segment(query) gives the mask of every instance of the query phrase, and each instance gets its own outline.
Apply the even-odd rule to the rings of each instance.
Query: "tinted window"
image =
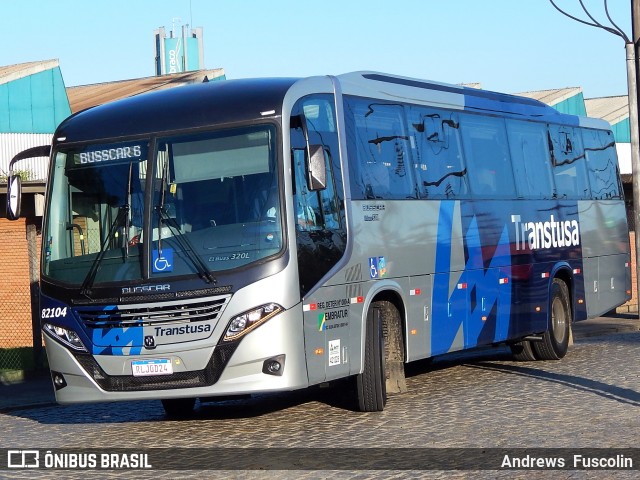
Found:
[[[465,196],[468,192],[467,181],[467,173],[462,156],[462,151],[458,116],[457,113],[420,107],[411,107],[408,111],[408,119],[413,157],[413,169],[418,183],[419,193],[422,198],[453,198]]]
[[[518,196],[525,198],[552,198],[554,190],[551,165],[547,139],[547,129],[545,124],[517,121],[508,119],[506,121],[511,158]]]
[[[551,155],[558,198],[572,198],[585,199],[590,197],[590,191],[587,178],[585,157],[580,136],[576,129],[567,126],[549,125],[549,148]]]
[[[196,273],[202,276],[202,270],[221,271],[243,266],[277,254],[282,247],[282,215],[276,153],[276,130],[271,126],[262,125],[250,127],[229,129],[199,134],[160,138],[157,145],[154,178],[154,193],[152,206],[151,231],[142,239],[151,243],[151,274],[155,277],[175,276]]]
[[[341,180],[341,169],[335,117],[333,106],[333,97],[329,95],[314,95],[299,100],[293,108],[291,120],[291,156],[294,190],[293,202],[295,211],[297,253],[301,295],[305,295],[339,260],[344,252],[346,241],[344,210],[344,198]],[[309,156],[308,145],[321,145],[324,151],[327,186],[323,190],[311,191],[307,182],[307,160]]]
[[[474,197],[486,197],[490,198],[515,197],[515,188],[509,153],[505,127],[503,119],[473,115],[461,115],[461,129],[463,141],[465,159],[467,164],[469,182]]]
[[[593,130],[583,130],[582,133],[587,164],[587,169],[593,198],[599,199],[614,198],[620,198],[620,189],[618,179],[618,165],[616,151],[612,132]]]
[[[354,198],[380,198],[387,199],[416,197],[416,189],[411,173],[409,151],[409,137],[404,124],[404,113],[401,105],[379,103],[360,99],[346,99],[346,114],[349,118],[348,131],[349,156],[352,170],[352,191]]]
[[[43,265],[45,275],[56,280],[76,285],[86,284],[89,289],[94,284],[116,281],[141,279],[143,257],[140,242],[142,232],[147,168],[147,141],[85,145],[55,154],[51,181],[47,225],[43,237],[46,243]]]

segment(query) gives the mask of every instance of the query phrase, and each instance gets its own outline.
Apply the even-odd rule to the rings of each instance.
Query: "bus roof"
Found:
[[[60,124],[54,138],[66,137],[66,142],[89,141],[126,136],[143,135],[156,132],[169,132],[177,130],[210,126],[222,122],[229,123],[254,118],[261,118],[261,112],[273,111],[272,115],[281,115],[283,97],[296,80],[292,78],[264,78],[254,79],[229,80],[188,85],[134,96],[87,109],[71,116]]]
[[[479,89],[370,71],[362,71],[339,75],[338,78],[345,94],[371,96],[397,102],[420,103],[437,107],[502,115],[518,118],[602,129],[610,129],[610,125],[601,119],[564,114],[542,102],[531,98]]]
[[[221,81],[184,86],[135,96],[87,109],[72,116],[61,123],[55,135],[55,139],[65,138],[65,142],[79,142],[174,131],[261,118],[263,111],[275,116],[281,115],[283,99],[290,87],[300,79],[292,78],[260,78]],[[396,102],[418,103],[437,107],[502,115],[518,118],[602,129],[611,129],[605,120],[563,114],[542,102],[529,98],[460,86],[375,72],[354,72],[336,76],[344,94],[376,98]]]

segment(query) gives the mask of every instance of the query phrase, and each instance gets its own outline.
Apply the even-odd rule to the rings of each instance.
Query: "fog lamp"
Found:
[[[57,391],[67,386],[66,380],[65,380],[63,375],[62,374],[58,372],[52,371],[51,374],[54,387]]]
[[[264,361],[263,366],[262,372],[269,375],[282,376],[284,371],[285,359],[285,355],[283,354],[268,359]]]

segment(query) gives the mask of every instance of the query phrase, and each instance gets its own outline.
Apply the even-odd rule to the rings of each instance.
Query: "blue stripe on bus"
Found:
[[[529,247],[530,240],[519,226],[524,222],[571,222],[579,219],[577,201],[560,201],[550,208],[542,208],[534,201],[502,202],[454,201],[444,200],[440,202],[435,250],[435,272],[433,280],[431,340],[430,351],[432,355],[501,341],[543,331],[547,328],[548,290],[550,281],[556,269],[563,265],[567,275],[573,277],[573,268],[582,271],[582,241],[558,248]],[[574,298],[584,298],[584,278],[580,273],[572,282]],[[586,318],[586,308],[584,303],[574,305],[576,319]],[[456,222],[461,222],[463,246],[458,237]],[[582,226],[588,228],[588,222]]]
[[[462,325],[462,321],[466,308],[465,304],[450,301],[450,287],[451,245],[455,205],[455,201],[441,201],[438,223],[437,242],[435,256],[435,268],[436,274],[434,278],[432,299],[433,303],[433,316],[431,342],[431,350],[432,354],[446,353],[450,350]]]
[[[433,319],[431,341],[431,354],[445,353],[453,349],[468,348],[483,344],[496,342],[508,339],[512,291],[510,257],[511,248],[508,227],[504,222],[498,239],[487,238],[489,244],[483,244],[477,218],[471,211],[461,216],[469,223],[463,229],[466,263],[462,272],[451,272],[452,238],[455,202],[443,200],[440,207],[438,226],[435,264],[437,273],[434,278],[433,297]],[[472,203],[465,203],[461,208],[472,208]],[[462,338],[455,339],[462,331]],[[459,275],[457,279],[450,276]]]

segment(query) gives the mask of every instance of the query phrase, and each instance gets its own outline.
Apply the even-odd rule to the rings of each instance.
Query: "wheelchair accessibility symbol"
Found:
[[[173,249],[167,248],[160,251],[154,249],[152,253],[152,267],[153,273],[169,272],[173,271]]]
[[[386,276],[387,271],[386,266],[386,262],[384,257],[369,257],[369,266],[370,278],[374,279],[377,278],[382,278]]]

